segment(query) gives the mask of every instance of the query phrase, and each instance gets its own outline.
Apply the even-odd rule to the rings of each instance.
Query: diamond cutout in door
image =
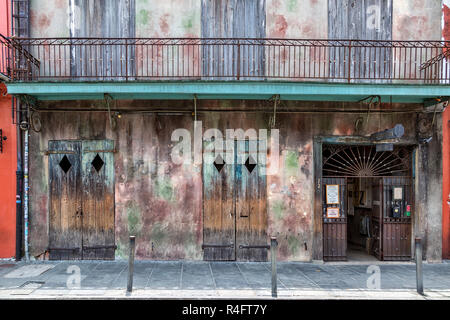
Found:
[[[252,156],[249,156],[246,161],[245,164],[245,165],[247,169],[250,173],[253,171],[256,166],[256,162],[253,158]]]
[[[64,172],[67,173],[71,167],[72,166],[66,155],[64,155],[64,156],[60,162],[59,161],[59,165]]]
[[[94,168],[95,168],[97,172],[99,172],[103,166],[104,162],[98,154],[97,154],[91,163]]]
[[[214,165],[218,171],[219,172],[220,172],[225,164],[225,162],[221,156],[222,155],[218,155],[215,160],[214,163]]]

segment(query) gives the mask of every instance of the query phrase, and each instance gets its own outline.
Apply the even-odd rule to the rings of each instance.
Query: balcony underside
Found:
[[[115,99],[126,99],[172,100],[193,99],[195,94],[198,99],[238,99],[261,100],[269,99],[275,95],[279,95],[281,100],[316,101],[341,101],[356,102],[371,96],[380,96],[383,103],[423,103],[430,99],[450,96],[450,86],[442,84],[372,84],[293,82],[257,81],[156,81],[153,82],[6,82],[8,93],[15,96],[22,95],[32,96],[39,100],[87,100],[104,99],[104,94],[108,94]]]

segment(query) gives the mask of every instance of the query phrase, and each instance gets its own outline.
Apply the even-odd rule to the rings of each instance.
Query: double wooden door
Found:
[[[372,216],[370,226],[370,233],[372,241],[370,253],[380,260],[411,260],[411,218],[413,207],[412,180],[408,177],[391,177],[372,177]],[[347,260],[347,189],[347,178],[335,177],[325,177],[323,181],[322,193],[323,209],[323,260],[330,261]],[[392,214],[395,203],[393,197],[395,189],[399,190],[401,198],[398,202],[399,214],[396,218]],[[335,196],[337,203],[329,203],[327,187],[338,192]]]
[[[114,161],[113,156],[114,142],[107,140],[97,141],[49,141],[49,189],[50,197],[49,220],[49,256],[50,260],[71,259],[114,259],[115,248],[114,227]]]
[[[223,261],[267,261],[268,251],[266,247],[268,243],[267,232],[266,187],[266,171],[265,161],[261,161],[265,156],[265,141],[234,140],[232,148],[228,147],[228,152],[217,152],[217,150],[227,150],[225,143],[218,148],[215,142],[204,142],[203,179],[203,204],[204,208],[203,235],[203,244],[204,260]]]

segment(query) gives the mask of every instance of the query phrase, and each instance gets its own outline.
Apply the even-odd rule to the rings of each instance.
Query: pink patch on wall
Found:
[[[36,26],[37,22],[37,16],[35,10],[30,9],[30,23],[32,27]]]
[[[46,29],[50,26],[51,22],[51,18],[44,13],[43,13],[39,15],[38,20],[38,24],[40,28],[45,29]]]
[[[284,16],[280,15],[276,15],[275,18],[275,25],[273,29],[271,31],[271,35],[274,37],[281,38],[285,38],[288,25],[288,24]]]
[[[167,35],[169,31],[169,26],[168,22],[169,14],[165,14],[161,17],[160,18],[159,23],[161,31],[165,34]]]
[[[444,24],[442,34],[444,39],[447,41],[450,41],[450,8],[445,5],[443,6]]]
[[[427,32],[430,31],[426,28],[427,18],[424,16],[407,16],[401,18],[397,28],[403,39],[420,38],[426,36]]]
[[[64,8],[66,1],[64,0],[57,0],[55,4],[55,7],[60,9],[63,8]]]
[[[281,5],[279,0],[273,0],[272,5],[273,9],[279,9],[280,5]]]

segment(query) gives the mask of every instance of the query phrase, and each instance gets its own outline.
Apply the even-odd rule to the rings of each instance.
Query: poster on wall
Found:
[[[339,218],[340,216],[339,211],[339,207],[328,207],[327,210],[327,218]]]
[[[326,185],[326,203],[329,204],[339,204],[339,185]]]

